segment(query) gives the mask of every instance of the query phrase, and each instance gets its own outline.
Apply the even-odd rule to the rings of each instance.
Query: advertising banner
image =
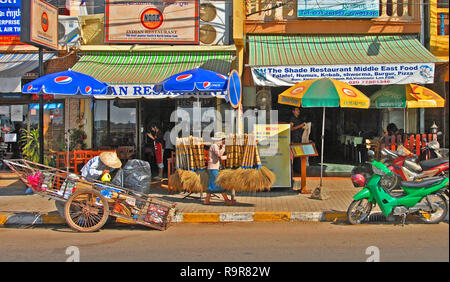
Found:
[[[379,0],[325,0],[319,1],[305,0],[303,1],[297,1],[298,13],[298,17],[307,18],[374,18],[379,16]]]
[[[22,14],[21,19],[21,24],[20,41],[40,47],[44,47],[55,50],[58,50],[58,12],[57,8],[41,0],[22,0],[21,7]]]
[[[260,86],[291,86],[302,81],[326,77],[342,81],[351,85],[379,85],[402,84],[414,83],[419,84],[428,84],[433,83],[434,79],[435,66],[434,63],[403,63],[401,64],[382,64],[360,65],[325,65],[303,66],[281,66],[259,67],[252,67],[252,75],[255,83]]]
[[[24,44],[20,42],[20,34],[21,0],[0,0],[0,45],[5,45]]]
[[[154,0],[148,1],[110,0],[105,0],[105,43],[147,43],[170,44],[199,44],[199,0],[189,1]]]
[[[273,187],[291,187],[291,172],[290,149],[290,124],[255,124],[255,133],[258,143],[258,148],[262,164],[264,166],[271,170],[276,176],[276,180]]]

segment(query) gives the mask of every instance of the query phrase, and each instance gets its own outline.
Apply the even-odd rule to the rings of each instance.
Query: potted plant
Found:
[[[39,162],[39,132],[38,128],[32,128],[29,130],[22,128],[21,130],[21,134],[20,143],[22,147],[22,154],[24,158],[25,159],[34,162]]]
[[[81,150],[86,149],[87,146],[85,142],[87,138],[87,135],[84,130],[80,127],[76,129],[73,129],[70,136],[70,150],[83,149]]]

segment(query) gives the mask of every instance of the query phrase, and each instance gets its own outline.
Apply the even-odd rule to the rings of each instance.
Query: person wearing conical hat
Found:
[[[221,132],[216,132],[214,137],[211,139],[216,142],[211,145],[209,150],[208,171],[210,177],[209,180],[209,185],[207,189],[206,194],[207,194],[205,199],[204,204],[208,205],[211,204],[210,198],[212,193],[221,193],[224,199],[226,205],[232,205],[235,201],[229,199],[227,195],[225,190],[216,184],[216,180],[218,176],[220,167],[220,161],[226,159],[226,154],[224,157],[225,149],[225,135]]]
[[[93,158],[86,163],[81,170],[81,176],[87,178],[96,180],[100,180],[103,175],[107,173],[109,174],[112,170],[121,168],[122,164],[116,153],[117,152],[102,152],[101,154]]]

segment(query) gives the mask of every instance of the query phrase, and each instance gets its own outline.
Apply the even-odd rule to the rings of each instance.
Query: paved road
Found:
[[[253,262],[340,261],[365,261],[369,258],[382,261],[449,261],[449,223],[441,223],[437,225],[409,224],[404,226],[391,224],[370,224],[355,226],[340,224],[311,222],[307,223],[261,223],[195,224],[176,224],[164,232],[151,230],[139,227],[104,227],[101,231],[94,233],[76,233],[64,226],[57,227],[53,226],[26,228],[0,228],[0,261],[64,261],[78,258],[74,255],[79,254],[79,261],[144,261],[193,262],[206,261],[229,262]]]

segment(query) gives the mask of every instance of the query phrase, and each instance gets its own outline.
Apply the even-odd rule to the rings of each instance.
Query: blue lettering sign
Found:
[[[20,32],[21,0],[0,0],[0,36],[20,36]]]

